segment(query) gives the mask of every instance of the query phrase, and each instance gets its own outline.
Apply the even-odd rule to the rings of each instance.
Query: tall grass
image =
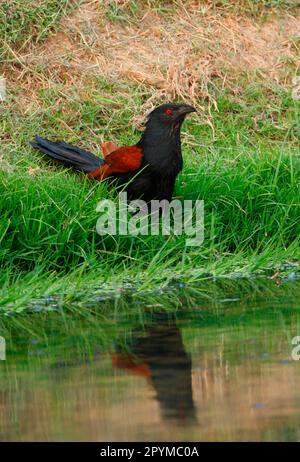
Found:
[[[199,153],[189,154],[198,165],[187,165],[178,183],[177,195],[183,199],[203,199],[205,203],[205,242],[201,249],[185,248],[185,238],[165,240],[162,236],[130,237],[116,236],[112,238],[98,236],[95,229],[97,219],[96,206],[100,198],[113,197],[106,183],[100,185],[91,183],[73,174],[63,172],[31,175],[21,168],[9,174],[1,172],[0,192],[2,197],[0,222],[1,260],[2,265],[11,264],[18,266],[24,271],[31,270],[43,261],[49,269],[66,271],[84,262],[91,266],[100,264],[117,265],[121,263],[131,266],[139,262],[139,268],[148,268],[153,258],[159,254],[162,261],[168,254],[172,261],[172,266],[181,263],[183,251],[199,263],[210,249],[219,252],[261,251],[265,247],[276,245],[286,248],[298,240],[300,228],[300,196],[299,189],[300,175],[298,159],[290,153],[247,150],[239,152],[217,149],[205,161]]]
[[[283,260],[298,256],[294,250],[298,249],[300,230],[300,171],[297,158],[290,153],[277,150],[243,151],[216,149],[205,159],[197,152],[187,154],[187,167],[178,182],[177,194],[180,199],[203,199],[205,204],[205,240],[201,247],[186,247],[186,236],[99,236],[95,228],[97,218],[96,205],[101,198],[114,197],[107,184],[95,185],[73,174],[62,171],[29,175],[27,170],[21,168],[9,174],[1,172],[0,191],[2,199],[0,207],[0,238],[1,246],[0,261],[5,281],[13,275],[40,272],[60,276],[76,271],[78,275],[94,272],[96,282],[99,276],[102,283],[113,279],[120,287],[128,277],[137,282],[154,280],[166,283],[174,279],[186,281],[202,279],[205,274],[220,274],[232,271],[242,271],[245,260],[263,256],[263,264],[253,264],[264,267],[275,258]],[[188,160],[193,156],[193,164]]]

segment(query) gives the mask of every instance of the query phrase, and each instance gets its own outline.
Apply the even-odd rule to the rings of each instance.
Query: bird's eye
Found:
[[[172,112],[173,111],[169,108],[168,107],[165,111],[165,114],[169,116]]]

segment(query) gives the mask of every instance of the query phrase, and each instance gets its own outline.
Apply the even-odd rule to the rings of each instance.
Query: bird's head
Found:
[[[181,143],[180,138],[180,129],[186,115],[192,112],[196,112],[196,109],[191,105],[175,103],[168,103],[155,108],[148,116],[145,130],[138,144],[143,150],[144,157],[144,161],[159,171],[166,170],[176,175],[182,169]]]
[[[157,122],[162,125],[169,126],[173,126],[175,125],[180,126],[184,119],[187,114],[192,112],[196,112],[196,110],[193,106],[185,104],[173,103],[168,103],[159,106],[152,111],[148,116],[148,122]]]

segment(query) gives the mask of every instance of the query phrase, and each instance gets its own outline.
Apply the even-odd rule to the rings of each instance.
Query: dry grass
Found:
[[[211,2],[180,2],[167,11],[161,11],[146,5],[135,14],[128,15],[128,1],[112,2],[96,0],[85,2],[73,13],[62,18],[59,32],[53,34],[41,45],[32,45],[20,54],[11,48],[11,62],[6,65],[4,71],[12,87],[19,89],[19,102],[29,112],[39,105],[38,89],[50,87],[58,83],[64,84],[64,92],[76,88],[83,92],[87,79],[94,76],[101,77],[108,82],[124,83],[124,91],[130,94],[132,85],[141,85],[147,89],[148,95],[144,111],[159,101],[179,99],[189,101],[199,106],[202,98],[207,99],[214,105],[213,90],[214,85],[228,88],[236,94],[241,93],[245,77],[249,81],[259,78],[271,80],[278,84],[291,85],[291,76],[298,69],[300,62],[297,46],[300,28],[300,18],[287,12],[271,16],[263,21],[230,12],[224,7],[215,8]],[[118,3],[117,13],[111,14],[111,3]]]

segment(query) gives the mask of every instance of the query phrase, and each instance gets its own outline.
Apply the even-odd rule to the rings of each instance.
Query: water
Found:
[[[208,285],[202,294],[193,290],[182,290],[164,296],[154,294],[146,299],[128,294],[111,301],[92,303],[88,307],[74,306],[55,312],[41,312],[23,316],[1,317],[0,332],[7,341],[7,360],[0,363],[0,433],[2,441],[296,441],[300,439],[300,362],[292,359],[292,338],[300,333],[300,282],[289,282],[278,285],[274,282],[249,281]]]

